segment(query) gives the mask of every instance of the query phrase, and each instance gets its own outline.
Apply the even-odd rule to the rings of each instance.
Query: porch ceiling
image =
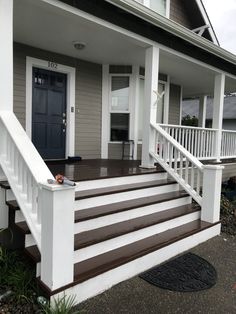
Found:
[[[145,48],[151,45],[149,43],[129,36],[88,19],[83,16],[78,16],[71,12],[64,10],[45,1],[25,0],[14,0],[14,41],[38,48],[66,55],[71,57],[101,64],[103,63],[112,64],[133,65],[137,64],[141,66],[145,65]],[[212,94],[214,86],[214,76],[216,72],[182,57],[178,56],[166,51],[161,50],[160,55],[160,72],[170,75],[170,79],[172,83],[183,86],[183,96],[188,97],[197,96],[203,94]],[[236,91],[236,81],[227,77],[226,86],[226,92]],[[73,41],[80,41],[87,44],[84,50],[76,50],[73,46]]]

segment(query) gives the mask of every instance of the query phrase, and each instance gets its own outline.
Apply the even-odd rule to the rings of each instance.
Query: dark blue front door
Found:
[[[60,159],[65,158],[66,122],[66,75],[61,73],[35,68],[33,68],[33,82],[32,105],[32,141],[42,157],[45,159]]]

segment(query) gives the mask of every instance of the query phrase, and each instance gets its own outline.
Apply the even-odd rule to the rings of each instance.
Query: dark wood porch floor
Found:
[[[95,179],[116,177],[123,176],[136,175],[148,173],[158,172],[163,170],[159,167],[156,169],[143,169],[139,167],[142,161],[124,160],[119,160],[97,159],[92,160],[87,160],[77,161],[72,163],[67,161],[47,161],[46,163],[53,175],[60,174],[64,175],[70,179],[76,181],[91,180]]]

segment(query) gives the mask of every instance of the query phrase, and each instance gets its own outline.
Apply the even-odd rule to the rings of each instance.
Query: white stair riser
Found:
[[[63,295],[76,297],[75,302],[80,303],[85,300],[101,293],[115,285],[119,283],[135,276],[163,262],[200,244],[215,236],[220,234],[220,224],[212,227],[193,235],[176,242],[156,251],[134,260],[119,267],[113,269],[95,277],[88,280],[80,284],[74,286],[52,296],[52,300],[54,298],[63,297]]]
[[[8,201],[15,200],[15,197],[11,189],[7,190],[6,191],[6,201]]]
[[[147,206],[140,207],[117,213],[96,218],[81,222],[75,223],[75,234],[85,231],[95,229],[113,224],[147,215],[166,210],[183,205],[190,204],[192,200],[190,196],[186,196],[181,198]]]
[[[38,264],[37,262],[36,269],[36,278],[40,276],[41,274],[41,262],[39,262]]]
[[[36,242],[31,234],[26,234],[25,239],[25,247],[27,247],[36,245]]]
[[[179,190],[179,186],[176,182],[175,184],[171,184],[157,187],[140,189],[126,192],[116,193],[108,195],[93,197],[88,198],[80,200],[75,201],[75,208],[76,210],[80,210],[94,207],[99,206],[116,203],[119,202],[129,200],[156,195],[157,195],[170,192],[177,191]]]
[[[167,173],[165,172],[161,172],[163,173],[155,173],[139,175],[135,175],[120,177],[103,179],[95,180],[80,181],[78,182],[78,186],[76,187],[76,191],[82,191],[91,189],[102,188],[113,186],[117,186],[125,184],[129,184],[140,183],[158,180],[163,180],[167,178]]]
[[[18,209],[15,213],[15,223],[21,222],[26,220],[25,219],[22,212],[19,210]]]
[[[196,220],[200,218],[200,211],[192,213],[176,218],[142,229],[108,240],[83,248],[79,250],[75,251],[74,258],[74,263],[76,263],[93,257],[107,252],[121,247],[132,243],[160,233],[168,230],[174,228],[178,227],[184,224],[189,223]]]

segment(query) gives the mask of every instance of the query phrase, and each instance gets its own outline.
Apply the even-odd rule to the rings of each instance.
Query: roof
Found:
[[[224,105],[223,118],[226,119],[236,119],[236,96],[228,96],[224,98]],[[199,103],[198,99],[190,99],[192,100],[187,100],[183,101],[182,110],[182,116],[191,115],[189,116],[194,116],[198,117]],[[206,115],[206,119],[211,120],[212,120],[213,116],[213,98],[208,98],[207,103]]]

